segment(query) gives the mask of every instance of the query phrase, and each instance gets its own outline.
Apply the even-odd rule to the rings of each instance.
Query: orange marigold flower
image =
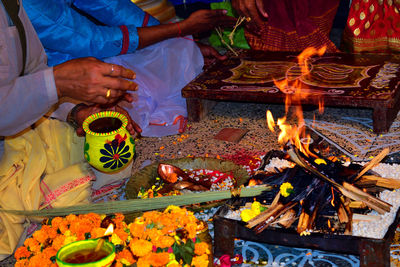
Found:
[[[204,255],[198,256],[193,257],[192,261],[191,266],[198,267],[207,267],[209,262],[208,257],[206,254],[202,254]]]
[[[63,235],[59,235],[53,240],[52,245],[52,247],[56,250],[58,251],[64,244],[66,237]]]
[[[145,238],[151,240],[151,241],[155,246],[156,244],[156,243],[161,236],[163,236],[162,232],[159,230],[155,228],[150,228],[152,229],[147,229],[145,233],[144,234]]]
[[[201,242],[199,243],[195,243],[195,249],[194,251],[196,255],[210,254],[210,252],[209,245],[205,242]]]
[[[85,239],[85,235],[86,233],[90,233],[93,227],[92,222],[89,220],[85,218],[80,219],[80,220],[73,223],[71,223],[70,228],[71,233],[76,235],[79,241]]]
[[[175,239],[173,237],[169,236],[160,236],[159,240],[158,238],[158,243],[156,244],[155,245],[161,248],[166,248],[170,247],[175,243]]]
[[[164,266],[168,263],[170,259],[169,254],[168,252],[154,253],[155,252],[151,253],[151,256],[149,256],[149,261],[151,266],[159,267],[160,266]]]
[[[22,259],[18,261],[17,261],[14,266],[15,267],[24,267],[28,266],[29,260],[27,259]]]
[[[116,213],[114,219],[113,217],[113,221],[116,223],[125,221],[123,220],[125,219],[123,214],[121,213]]]
[[[139,258],[136,264],[137,264],[137,267],[149,267],[151,266],[147,257],[143,257]]]
[[[127,249],[125,249],[118,253],[117,252],[116,258],[117,262],[119,262],[127,266],[129,266],[136,262],[136,261],[133,257],[132,253]]]
[[[78,220],[78,216],[77,216],[73,214],[69,214],[71,215],[67,215],[65,219],[71,224],[72,223],[76,222]]]
[[[29,262],[28,266],[31,267],[46,266],[50,266],[52,263],[50,259],[45,257],[43,254],[39,254],[34,256],[29,259]]]
[[[46,230],[48,230],[44,227],[48,227],[47,225],[43,225],[42,227],[43,228],[39,230],[34,232],[32,236],[33,236],[33,238],[37,240],[40,244],[44,244],[45,242],[49,237]]]
[[[24,245],[25,246],[31,251],[35,253],[39,253],[41,251],[41,247],[38,241],[33,238],[29,238],[25,240]]]
[[[104,236],[106,229],[99,227],[95,227],[97,228],[93,228],[90,233],[91,234],[91,238],[93,239],[98,238]]]
[[[144,234],[146,228],[146,224],[140,222],[140,223],[135,222],[130,224],[129,225],[129,229],[132,236],[135,237],[141,238],[143,236],[143,232]]]
[[[58,250],[57,250],[53,247],[49,247],[45,248],[42,252],[43,256],[48,259],[49,259],[54,256],[56,256]]]
[[[190,223],[185,226],[185,230],[186,229],[188,233],[188,237],[191,238],[195,238],[197,234],[197,224],[195,223]]]
[[[61,217],[56,217],[51,220],[51,225],[53,228],[58,229],[63,222],[65,222],[65,219]]]
[[[130,248],[133,255],[140,257],[144,256],[148,254],[152,251],[152,247],[153,247],[152,243],[146,240],[137,239],[130,241]]]
[[[125,232],[124,229],[116,229],[114,232],[121,240],[125,242],[128,239],[129,233]]]
[[[92,221],[94,226],[99,227],[100,227],[102,220],[100,215],[95,213],[87,213],[89,214],[85,214],[84,218],[89,220]]]
[[[32,254],[31,253],[27,248],[28,247],[22,246],[20,247],[15,251],[14,256],[16,260],[20,260],[22,258],[30,258],[28,257]]]

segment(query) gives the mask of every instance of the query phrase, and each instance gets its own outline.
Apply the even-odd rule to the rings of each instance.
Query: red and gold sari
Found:
[[[362,52],[400,52],[400,15],[399,11],[400,7],[400,0],[353,0],[350,9],[349,15],[343,37],[342,45],[344,50],[357,53]]]
[[[264,7],[269,16],[261,30],[261,35],[256,35],[249,31],[245,32],[248,42],[252,49],[268,51],[301,51],[308,47],[312,46],[318,48],[327,46],[327,52],[334,52],[338,51],[336,47],[329,38],[329,34],[339,4],[339,0],[278,0],[274,1],[268,0],[264,0]]]

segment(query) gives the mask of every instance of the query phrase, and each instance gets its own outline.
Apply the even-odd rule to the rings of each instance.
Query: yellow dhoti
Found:
[[[96,178],[83,158],[83,150],[84,138],[76,136],[74,130],[66,123],[50,119],[43,119],[34,129],[30,129],[15,137],[7,137],[4,146],[4,154],[0,162],[0,208],[14,210],[35,210],[50,207],[60,207],[88,203],[90,199],[90,192],[91,180]],[[0,261],[12,253],[22,237],[25,227],[33,219],[0,212]]]

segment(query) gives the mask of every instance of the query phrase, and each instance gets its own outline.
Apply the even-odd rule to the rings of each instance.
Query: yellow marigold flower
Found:
[[[157,246],[161,248],[166,248],[170,247],[175,243],[175,239],[174,238],[170,236],[167,236],[163,235],[165,236],[160,236],[158,240]]]
[[[284,184],[283,182],[281,186],[280,187],[280,192],[283,197],[288,197],[293,191],[293,187],[290,183],[286,182]]]
[[[242,210],[240,214],[241,218],[244,222],[247,222],[256,216],[258,215],[251,209],[244,209],[246,210]]]
[[[169,206],[165,209],[164,213],[173,212],[181,210],[181,208],[179,206],[171,205]]]
[[[318,158],[316,160],[315,158],[315,163],[319,165],[322,164],[323,164],[327,165],[326,161],[324,159]]]
[[[120,239],[120,238],[117,234],[113,233],[111,236],[110,241],[112,243],[115,245],[123,245],[124,243],[124,241]]]
[[[176,261],[177,260],[173,260],[171,261],[165,266],[170,267],[179,267],[183,266]]]
[[[195,243],[195,249],[194,251],[196,255],[210,254],[211,253],[209,247],[209,245],[205,242],[201,242],[199,243]]]
[[[169,253],[167,252],[163,252],[159,253],[151,253],[151,255],[149,258],[150,265],[155,267],[164,266],[168,263],[170,259],[169,258]]]
[[[67,237],[66,237],[64,241],[64,245],[66,245],[70,243],[74,242],[78,240],[77,236],[69,236]]]
[[[209,262],[208,257],[208,255],[204,254],[200,256],[197,256],[193,257],[192,261],[191,266],[200,267],[207,267]]]
[[[130,246],[131,251],[135,256],[142,257],[148,254],[152,251],[153,244],[150,242],[146,240],[138,239],[131,241],[129,246]]]
[[[257,215],[260,213],[261,205],[261,203],[257,201],[254,201],[251,206],[251,210]]]
[[[28,257],[32,254],[31,253],[27,248],[28,247],[22,246],[20,247],[15,251],[14,256],[16,260],[20,260],[22,258],[30,258]]]

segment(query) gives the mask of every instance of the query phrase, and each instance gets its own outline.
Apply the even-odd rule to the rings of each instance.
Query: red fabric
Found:
[[[343,37],[343,49],[349,52],[383,52],[400,51],[400,15],[399,11],[400,7],[400,0],[371,0],[367,1],[361,0],[353,0],[351,5],[347,22]]]
[[[146,12],[145,11],[145,16],[143,20],[142,27],[146,27],[149,21],[150,15]]]
[[[277,51],[301,51],[310,46],[318,48],[323,46],[327,46],[327,52],[334,52],[338,50],[333,43],[329,40],[329,34],[340,0],[264,0],[265,11],[270,15],[261,30],[261,35],[259,36],[248,31],[245,32],[249,44],[254,50]]]
[[[120,54],[121,55],[126,54],[128,50],[129,46],[129,33],[128,29],[125,25],[121,25],[120,28],[122,32],[123,36],[123,41],[122,48]]]

